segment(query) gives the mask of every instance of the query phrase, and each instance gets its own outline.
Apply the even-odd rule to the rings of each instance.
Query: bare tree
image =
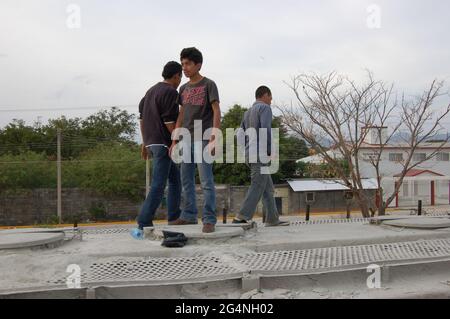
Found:
[[[285,125],[304,139],[326,163],[335,168],[338,176],[347,187],[351,190],[365,217],[375,214],[376,208],[373,199],[365,189],[361,169],[361,161],[369,162],[375,172],[381,200],[378,206],[379,214],[383,215],[386,209],[395,197],[408,171],[435,156],[449,140],[449,136],[437,145],[432,153],[418,161],[412,161],[414,150],[441,131],[441,122],[450,112],[450,104],[438,115],[432,111],[433,102],[439,96],[443,86],[443,82],[434,81],[426,92],[415,100],[407,101],[403,96],[400,101],[393,92],[394,87],[383,82],[374,80],[372,73],[368,72],[367,81],[360,85],[345,77],[332,72],[326,75],[302,74],[293,78],[291,83],[286,83],[292,90],[296,97],[298,106],[282,106],[278,107],[282,114],[282,120]],[[406,130],[405,144],[406,157],[401,161],[402,169],[392,194],[383,194],[382,183],[383,173],[380,167],[382,154],[385,148],[390,145],[393,137]],[[380,129],[375,143],[370,144],[370,155],[360,153],[368,147],[367,138],[373,128],[383,128],[389,126],[390,133],[383,137]],[[344,170],[340,164],[344,159],[348,164],[348,171]],[[332,152],[339,155],[334,157]]]

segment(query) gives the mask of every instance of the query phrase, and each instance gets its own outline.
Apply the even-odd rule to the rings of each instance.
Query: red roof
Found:
[[[437,173],[430,170],[429,170],[412,169],[408,171],[405,176],[408,177],[412,177],[420,175],[424,173],[429,173],[438,176],[444,176],[441,174]],[[396,175],[393,177],[398,177],[402,174],[401,173]]]

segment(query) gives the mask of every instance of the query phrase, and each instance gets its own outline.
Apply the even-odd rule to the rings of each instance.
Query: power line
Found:
[[[135,163],[140,162],[144,163],[145,161],[141,159],[131,160],[121,160],[101,159],[97,159],[95,160],[62,160],[62,162],[74,164],[81,163],[101,162],[116,163]],[[52,165],[57,161],[55,160],[41,160],[33,161],[25,160],[23,161],[8,161],[0,162],[0,164],[31,164],[48,163],[48,164],[52,163]],[[279,162],[297,161],[298,159],[296,158],[294,159],[280,159]],[[225,161],[222,163],[218,163],[214,162],[214,163],[219,164],[246,164],[244,163],[228,163]]]
[[[67,146],[73,146],[77,147],[88,146],[95,146],[104,143],[112,142],[117,143],[135,143],[133,144],[138,145],[137,141],[127,140],[120,140],[109,138],[98,138],[100,139],[92,138],[87,138],[83,141],[78,141],[73,139],[71,140],[63,140],[62,147]],[[42,143],[31,143],[23,142],[25,143],[9,144],[0,145],[0,149],[18,148],[22,147],[37,148],[44,148],[55,147],[57,143],[56,142]],[[279,143],[278,146],[291,146],[291,143]]]
[[[97,106],[75,107],[67,107],[45,108],[24,108],[12,106],[7,106],[4,108],[0,108],[0,112],[30,112],[43,111],[48,112],[55,111],[76,110],[87,110],[96,109],[127,108],[134,108],[138,109],[138,104],[134,105],[130,104],[131,105],[126,105],[104,106]]]
[[[102,159],[99,159],[95,160],[62,160],[62,162],[70,163],[74,164],[79,163],[102,162],[115,163],[121,163],[140,162],[144,162],[145,161],[140,159],[138,160],[120,160]],[[12,161],[0,162],[0,164],[26,164],[33,163],[31,164],[45,163],[52,164],[56,162],[56,160],[44,160],[30,161],[24,160],[26,161]]]

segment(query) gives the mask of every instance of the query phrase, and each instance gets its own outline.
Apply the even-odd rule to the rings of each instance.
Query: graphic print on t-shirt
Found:
[[[199,87],[185,88],[182,94],[182,101],[183,105],[202,106],[205,104],[206,94],[206,86],[201,86]]]

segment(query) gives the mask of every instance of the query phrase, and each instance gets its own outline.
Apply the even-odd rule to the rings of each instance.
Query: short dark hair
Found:
[[[195,63],[196,64],[203,63],[203,58],[202,54],[198,49],[194,47],[189,47],[191,48],[184,48],[181,53],[180,56],[180,60],[187,59]]]
[[[266,93],[267,93],[270,97],[272,94],[270,90],[267,86],[261,86],[256,90],[255,95],[256,99],[262,98]]]
[[[177,74],[182,74],[182,67],[180,63],[173,61],[169,62],[164,66],[164,68],[162,74],[164,80],[170,79]]]

